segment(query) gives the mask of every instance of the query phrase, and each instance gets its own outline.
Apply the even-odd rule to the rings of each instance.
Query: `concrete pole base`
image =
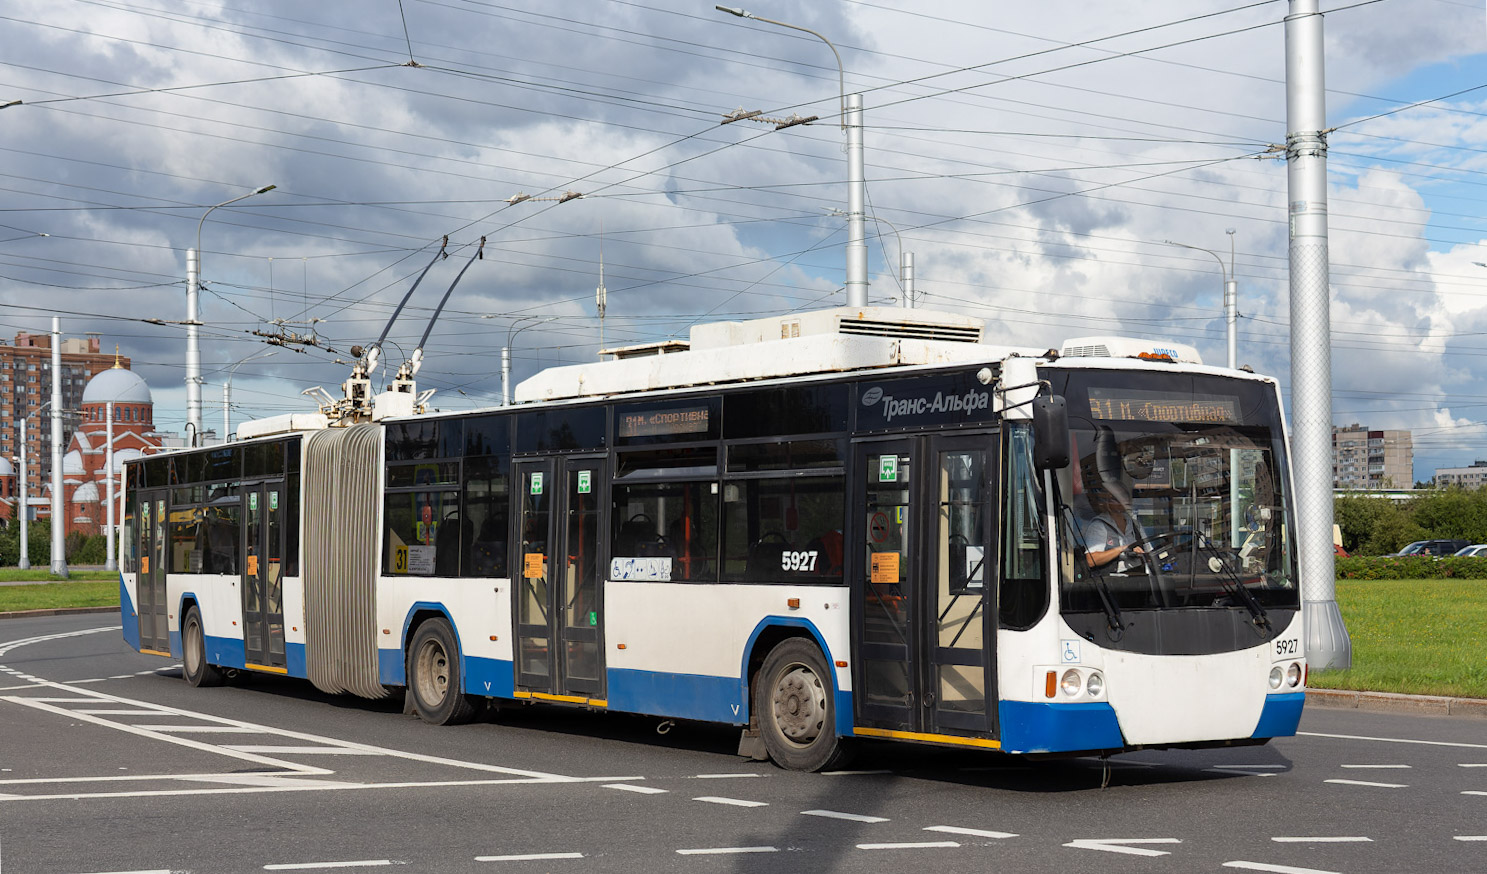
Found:
[[[1349,669],[1351,665],[1351,642],[1336,600],[1314,601],[1307,600],[1303,604],[1306,639],[1306,656],[1309,670]]]
[[[69,579],[69,572],[65,562],[52,562],[50,569],[50,573],[63,579]]]
[[[104,571],[115,572],[119,570],[117,563],[111,559],[104,564]]]

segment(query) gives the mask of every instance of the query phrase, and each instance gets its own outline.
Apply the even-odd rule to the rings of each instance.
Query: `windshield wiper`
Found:
[[[1112,640],[1118,640],[1123,636],[1126,627],[1122,620],[1122,613],[1115,603],[1108,585],[1103,576],[1087,559],[1088,549],[1071,508],[1062,502],[1056,481],[1054,487],[1054,499],[1058,509],[1074,538],[1076,547],[1084,551],[1086,567],[1089,571],[1092,584],[1099,598],[1107,620],[1108,631],[1112,633]]]
[[[1217,559],[1224,573],[1220,578],[1225,580],[1225,590],[1232,595],[1237,593],[1252,616],[1252,621],[1257,627],[1273,632],[1272,625],[1264,608],[1249,590],[1245,586],[1237,571],[1230,566],[1227,555],[1222,551],[1202,532],[1194,529],[1195,544],[1200,543]]]

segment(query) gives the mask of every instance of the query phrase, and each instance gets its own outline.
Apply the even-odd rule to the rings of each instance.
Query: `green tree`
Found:
[[[50,564],[50,522],[44,521],[31,522],[28,531],[28,560],[33,567],[47,568]],[[19,561],[20,523],[16,520],[10,520],[0,531],[0,566],[11,567],[18,566]]]

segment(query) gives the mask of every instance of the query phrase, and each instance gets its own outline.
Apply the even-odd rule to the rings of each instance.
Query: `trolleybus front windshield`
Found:
[[[1148,652],[1215,652],[1246,647],[1284,630],[1299,603],[1293,542],[1289,534],[1284,449],[1274,388],[1255,381],[1185,374],[1079,371],[1065,375],[1063,389],[1068,405],[1073,444],[1072,465],[1058,473],[1056,504],[1060,550],[1060,607],[1072,627],[1108,647]]]

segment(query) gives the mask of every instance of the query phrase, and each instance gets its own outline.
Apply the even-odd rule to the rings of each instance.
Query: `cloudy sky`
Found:
[[[132,358],[155,392],[157,423],[176,431],[184,424],[184,330],[185,306],[186,252],[208,207],[272,183],[277,189],[213,212],[201,230],[206,427],[221,427],[221,385],[234,365],[233,392],[233,419],[309,409],[301,390],[344,380],[350,345],[373,341],[447,234],[448,248],[392,330],[385,357],[394,367],[415,349],[439,300],[485,236],[484,256],[465,275],[431,332],[420,382],[445,410],[497,403],[500,349],[515,328],[515,375],[597,357],[600,328],[593,301],[601,253],[609,296],[605,346],[684,337],[691,324],[843,304],[845,168],[836,63],[813,36],[723,14],[702,0],[322,0],[9,0],[0,11],[0,105],[0,172],[0,336],[47,328],[56,313],[69,337],[95,331]],[[1233,258],[1240,289],[1240,360],[1289,384],[1285,166],[1266,152],[1285,141],[1283,0],[1008,3],[888,0],[766,0],[750,12],[818,30],[840,49],[847,89],[864,94],[872,301],[896,303],[899,248],[914,252],[921,305],[986,319],[992,336],[1039,347],[1098,332],[1183,340],[1222,363],[1221,269]],[[1326,0],[1335,421],[1415,430],[1416,478],[1487,455],[1487,247],[1487,19],[1475,0]],[[822,119],[781,131],[757,123],[718,124],[736,108]],[[261,334],[313,339],[274,352]]]

